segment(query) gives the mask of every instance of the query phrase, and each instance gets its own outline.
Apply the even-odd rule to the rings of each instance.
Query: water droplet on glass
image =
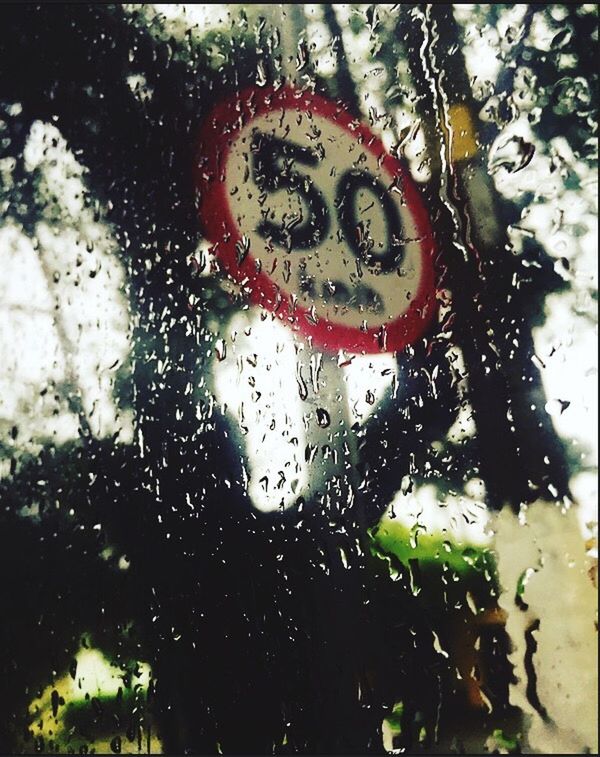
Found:
[[[320,427],[325,428],[330,425],[330,416],[327,410],[321,408],[317,408],[316,413],[317,418],[317,422]]]

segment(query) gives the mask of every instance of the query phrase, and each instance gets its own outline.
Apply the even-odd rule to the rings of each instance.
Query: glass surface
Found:
[[[376,5],[8,4],[0,9],[0,753],[366,754],[597,753],[597,5]]]

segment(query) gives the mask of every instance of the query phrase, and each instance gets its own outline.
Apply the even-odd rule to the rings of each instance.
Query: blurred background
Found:
[[[595,753],[597,739],[597,5],[316,5],[8,5],[0,9],[0,591],[3,620],[0,635],[0,751],[8,753],[99,752],[276,753]],[[203,119],[224,96],[285,82],[340,102],[407,165],[428,210],[437,245],[437,319],[425,336],[399,353],[359,354],[322,352],[274,316],[249,302],[249,292],[227,279],[201,230],[193,175],[196,139]]]

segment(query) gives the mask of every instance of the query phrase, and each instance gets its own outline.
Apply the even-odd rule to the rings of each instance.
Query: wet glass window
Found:
[[[593,4],[354,5],[6,4],[0,12],[0,752],[10,754],[432,754],[597,753],[597,6]]]

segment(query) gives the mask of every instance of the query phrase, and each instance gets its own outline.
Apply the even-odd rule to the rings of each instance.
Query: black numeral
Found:
[[[301,216],[292,217],[277,224],[267,219],[262,219],[257,228],[258,233],[265,238],[271,238],[276,244],[289,250],[296,249],[304,250],[314,248],[324,241],[330,227],[330,220],[327,205],[322,194],[316,187],[310,177],[301,174],[293,168],[294,163],[314,167],[319,163],[320,157],[318,152],[294,143],[280,139],[272,135],[259,132],[255,134],[252,144],[253,162],[253,177],[256,184],[261,191],[273,192],[284,189],[301,195],[306,210]]]
[[[368,266],[377,265],[383,273],[387,273],[395,269],[403,261],[404,247],[402,240],[402,224],[397,207],[383,183],[366,171],[351,169],[342,175],[337,185],[336,202],[340,227],[347,243],[356,257]],[[386,224],[386,248],[382,251],[374,251],[374,241],[370,235],[367,225],[357,219],[356,196],[360,190],[370,193],[383,211]]]

